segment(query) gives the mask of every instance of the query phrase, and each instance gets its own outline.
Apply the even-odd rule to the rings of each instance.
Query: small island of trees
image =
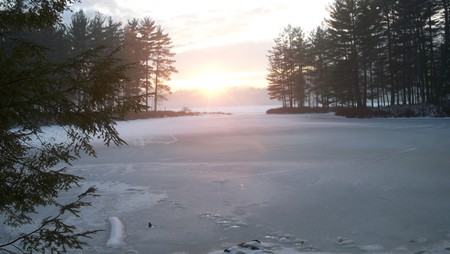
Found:
[[[390,115],[389,109],[404,108],[409,112],[415,107],[437,108],[437,115],[449,114],[450,86],[450,31],[449,0],[335,0],[329,7],[329,17],[322,25],[306,36],[300,27],[287,26],[275,40],[275,45],[268,53],[269,62],[267,79],[269,83],[268,92],[271,98],[282,102],[282,108],[270,112],[313,112],[340,111],[349,116],[353,114],[361,115]]]

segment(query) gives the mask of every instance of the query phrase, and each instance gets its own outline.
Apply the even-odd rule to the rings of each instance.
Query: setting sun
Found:
[[[226,74],[218,72],[208,72],[198,77],[200,78],[192,80],[196,84],[192,84],[200,90],[206,95],[210,97],[213,97],[219,94],[224,88],[229,87],[229,81],[226,76]]]
[[[205,95],[209,97],[214,97],[220,95],[226,88],[235,87],[242,85],[243,79],[234,75],[216,70],[203,70],[197,74],[192,76],[188,79],[182,80],[176,80],[175,82],[171,82],[170,86],[174,86],[177,90],[182,89],[195,90],[199,90]]]

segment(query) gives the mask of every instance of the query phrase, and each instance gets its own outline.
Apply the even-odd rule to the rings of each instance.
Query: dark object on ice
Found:
[[[261,242],[258,240],[253,240],[251,241],[240,243],[237,245],[238,247],[253,250],[261,250],[261,245],[260,247]],[[234,249],[235,249],[236,246],[235,246],[228,248],[224,250],[224,252],[229,253]]]
[[[154,227],[153,226],[153,225],[150,221],[148,224],[149,229],[150,228]]]
[[[427,240],[429,239],[423,238],[420,238],[412,240],[409,242],[423,244],[429,241]]]

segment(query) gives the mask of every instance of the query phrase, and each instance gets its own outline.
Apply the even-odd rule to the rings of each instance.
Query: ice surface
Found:
[[[109,221],[111,225],[111,231],[110,236],[106,244],[106,247],[113,248],[117,249],[123,247],[125,243],[124,241],[125,239],[125,228],[123,224],[119,218],[117,217],[109,217]]]
[[[262,254],[266,253],[289,254],[301,254],[294,249],[277,246],[273,244],[263,243],[258,240],[253,240],[247,242],[241,243],[235,246],[229,247],[224,250],[214,251],[208,254],[219,254],[223,253],[236,254]]]
[[[66,218],[82,229],[106,229],[96,235],[84,253],[223,253],[226,248],[237,247],[232,250],[239,254],[238,244],[256,239],[261,240],[262,251],[277,253],[412,253],[424,251],[428,253],[448,253],[450,246],[450,119],[347,119],[326,114],[313,115],[225,115],[139,120],[119,123],[118,130],[129,145],[122,147],[104,147],[97,143],[98,158],[85,157],[75,163],[72,172],[87,179],[82,188],[94,185],[99,188],[100,197],[93,199],[93,206],[84,210],[81,218]],[[111,216],[120,218],[127,231],[126,245],[120,250],[105,248],[110,234],[108,220]]]

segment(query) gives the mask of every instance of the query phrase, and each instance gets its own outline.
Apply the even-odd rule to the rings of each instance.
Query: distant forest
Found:
[[[439,106],[448,105],[450,98],[450,63],[449,59],[450,41],[450,27],[449,0],[336,0],[328,7],[329,17],[321,25],[307,36],[300,27],[286,26],[274,41],[275,45],[268,53],[269,62],[267,79],[269,82],[268,91],[270,98],[281,101],[283,108],[321,107],[380,108],[388,106],[423,104]]]
[[[32,27],[18,31],[16,27],[2,27],[2,35],[6,38],[21,38],[19,39],[2,40],[2,51],[6,57],[13,54],[20,42],[35,47],[40,47],[39,57],[46,60],[51,65],[62,65],[68,61],[79,58],[82,63],[82,67],[78,69],[78,76],[86,76],[95,71],[92,66],[99,61],[109,59],[105,64],[121,65],[125,73],[120,82],[120,88],[116,97],[124,97],[140,99],[146,110],[157,110],[158,100],[165,100],[165,96],[170,92],[170,87],[164,82],[170,79],[171,74],[176,73],[172,58],[175,54],[171,52],[172,44],[171,39],[167,33],[149,17],[129,20],[126,25],[115,21],[110,17],[106,17],[97,12],[91,19],[81,10],[72,15],[70,24],[65,25],[61,23],[55,25],[42,27],[37,29]],[[73,102],[78,105],[82,103],[86,96],[81,92],[73,95]],[[111,98],[110,103],[118,103],[119,99]],[[20,52],[28,52],[24,50]]]

